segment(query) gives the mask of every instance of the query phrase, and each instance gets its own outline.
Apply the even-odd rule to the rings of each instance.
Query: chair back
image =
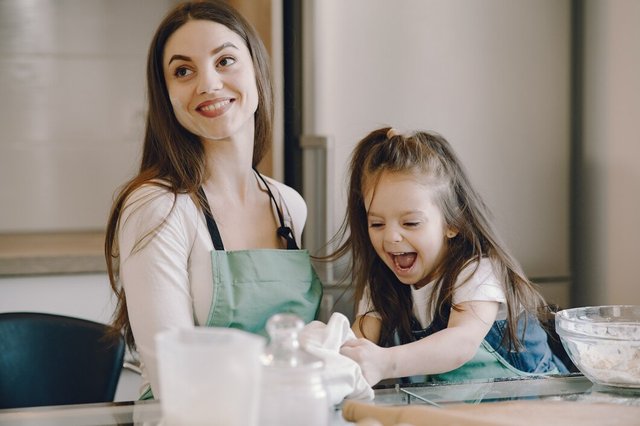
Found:
[[[0,408],[11,408],[54,405],[108,402],[113,401],[123,363],[125,348],[124,339],[106,339],[106,332],[110,329],[107,325],[87,320],[52,314],[27,312],[0,313]]]

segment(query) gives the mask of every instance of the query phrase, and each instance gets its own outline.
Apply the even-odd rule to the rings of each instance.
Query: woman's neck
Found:
[[[207,174],[203,187],[207,196],[230,201],[235,201],[244,204],[254,196],[258,187],[255,174],[252,168],[253,144],[242,143],[236,139],[224,139],[226,140],[205,141],[206,164]]]

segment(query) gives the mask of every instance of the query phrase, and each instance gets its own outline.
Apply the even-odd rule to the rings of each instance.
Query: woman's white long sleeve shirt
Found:
[[[155,397],[159,397],[157,362],[154,339],[156,333],[169,329],[190,327],[206,324],[210,310],[213,292],[211,253],[213,246],[204,216],[189,195],[179,194],[174,202],[174,195],[165,189],[148,183],[132,193],[125,204],[118,231],[118,242],[120,253],[120,283],[125,291],[128,315],[141,363],[143,379],[142,393],[150,384]],[[284,216],[286,225],[291,227],[299,245],[307,213],[306,203],[295,190],[277,181],[266,178]],[[267,196],[266,187],[260,182],[261,187]]]

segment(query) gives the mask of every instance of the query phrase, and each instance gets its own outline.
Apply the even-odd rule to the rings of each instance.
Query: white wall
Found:
[[[345,204],[344,180],[346,163],[354,143],[373,128],[389,124],[403,129],[424,128],[439,131],[452,142],[496,217],[499,228],[530,276],[573,275],[571,305],[640,303],[640,287],[637,282],[637,244],[640,234],[636,218],[640,209],[640,137],[637,130],[640,111],[640,2],[633,0],[587,0],[583,2],[507,0],[466,1],[416,0],[305,0],[305,75],[306,79],[304,128],[306,134],[327,136],[334,146],[329,155],[336,173],[327,193],[336,201],[330,206],[328,238],[341,222]],[[573,81],[570,68],[572,31],[576,31],[579,62]],[[567,288],[556,282],[544,286],[555,299],[568,300]],[[577,82],[579,103],[571,112],[571,85]],[[572,28],[572,13],[579,13],[577,27]],[[578,120],[579,125],[571,135],[572,120]],[[570,186],[570,164],[576,181]],[[569,199],[571,205],[573,224],[569,222]],[[570,244],[573,263],[569,271]],[[569,226],[574,232],[569,243]]]
[[[21,277],[0,277],[0,312],[15,311],[35,311],[47,313],[62,314],[90,320],[102,323],[109,323],[115,306],[115,299],[112,294],[107,274],[80,274],[76,275],[41,276]]]
[[[466,166],[472,180],[494,212],[499,229],[530,277],[569,277],[570,31],[570,2],[566,0],[490,0],[478,1],[456,0],[306,0],[305,5],[305,24],[310,29],[305,38],[305,133],[329,136],[334,146],[329,161],[335,167],[334,182],[327,190],[336,203],[329,215],[331,237],[342,219],[346,203],[345,182],[347,161],[355,143],[374,128],[390,124],[402,130],[421,129],[438,131],[450,141]]]
[[[1,0],[0,5],[0,168],[0,232],[47,231],[102,229],[105,225],[114,192],[135,170],[140,151],[144,125],[146,52],[155,27],[168,8],[169,0]]]
[[[584,2],[584,25],[582,78],[583,102],[581,106],[582,120],[582,144],[576,161],[581,190],[577,200],[576,249],[577,253],[576,278],[573,293],[576,303],[580,305],[605,304],[640,304],[640,286],[638,282],[638,242],[640,238],[640,229],[637,218],[640,211],[640,168],[637,163],[640,156],[640,137],[638,130],[640,115],[640,2],[633,0],[614,0],[610,1],[588,0]]]

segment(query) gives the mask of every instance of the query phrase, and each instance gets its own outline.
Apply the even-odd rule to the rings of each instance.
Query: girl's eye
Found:
[[[228,56],[221,58],[219,62],[218,63],[219,66],[223,67],[227,67],[234,64],[236,61],[236,59],[232,57]]]
[[[189,69],[185,67],[177,67],[174,72],[174,76],[178,77],[179,78],[183,78],[188,76],[192,74],[194,72]]]
[[[420,222],[406,222],[404,225],[407,227],[416,227],[420,225]]]
[[[371,228],[380,228],[384,225],[381,223],[370,223],[369,226]]]

